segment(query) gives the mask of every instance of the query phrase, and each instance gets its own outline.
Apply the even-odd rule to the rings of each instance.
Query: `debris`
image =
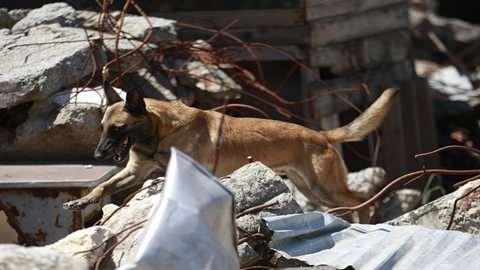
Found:
[[[60,27],[51,25],[34,27],[29,30],[27,35],[8,34],[0,36],[0,58],[3,63],[0,67],[0,108],[6,108],[30,101],[44,99],[62,89],[73,85],[93,71],[93,66],[90,60],[90,50],[85,34],[81,29]]]
[[[135,195],[125,206],[121,208],[107,221],[104,220],[112,214],[111,209],[115,207],[111,205],[104,206],[104,213],[101,224],[109,229],[114,233],[118,233],[128,228],[149,216],[153,208],[163,196],[163,180],[155,184],[153,180],[149,180],[144,183],[143,187],[150,187]],[[128,262],[133,261],[140,244],[140,240],[138,238],[142,231],[130,235],[114,249],[110,255],[111,261],[104,266],[104,269],[115,269]]]
[[[172,101],[184,96],[187,95],[187,91],[183,88],[179,87],[174,87],[169,80],[165,75],[161,73],[157,73],[153,74],[146,68],[142,68],[133,73],[129,74],[129,79],[131,79],[133,85],[129,88],[141,91],[144,97],[155,98],[155,99]]]
[[[259,162],[255,162],[246,165],[234,172],[230,175],[220,180],[235,196],[235,212],[238,213],[246,209],[262,204],[283,193],[289,191],[288,188],[280,177],[272,170]]]
[[[11,9],[13,10],[9,10],[8,12],[10,16],[15,23],[26,17],[31,10],[32,9]]]
[[[26,247],[10,244],[0,245],[0,264],[2,270],[49,270],[53,269],[58,270],[88,270],[89,268],[86,260],[77,258],[43,247]]]
[[[385,176],[386,174],[385,170],[379,167],[370,167],[363,170],[356,172],[348,173],[347,182],[348,187],[362,198],[366,199],[372,196],[380,189],[385,186],[386,182]]]
[[[235,241],[233,199],[232,194],[216,181],[215,177],[197,163],[176,149],[171,149],[171,156],[167,170],[165,190],[162,201],[156,205],[142,237],[141,243],[134,261],[130,261],[119,269],[180,269],[184,270],[193,269],[239,269]]]
[[[31,11],[23,18],[15,24],[12,28],[12,33],[19,33],[27,30],[36,26],[41,25],[56,23],[62,26],[74,26],[78,25],[78,21],[76,17],[75,9],[66,3],[59,2],[57,3],[47,4],[37,9]]]
[[[254,264],[262,260],[263,258],[250,246],[251,245],[247,243],[243,243],[239,245],[238,246],[238,252],[240,267],[242,267]]]
[[[177,40],[176,21],[162,18],[154,17],[149,17],[149,22],[142,16],[128,15],[124,17],[122,30],[127,33],[132,37],[140,40],[144,40],[147,35],[151,31],[150,39],[147,41],[150,43],[157,43],[159,42],[166,43]],[[117,24],[117,27],[120,22],[120,20]]]
[[[381,201],[379,205],[375,214],[378,222],[384,222],[393,219],[413,210],[419,206],[421,202],[422,198],[422,194],[419,190],[411,189],[401,189],[393,192],[387,197]]]
[[[456,191],[446,195],[419,208],[405,214],[387,223],[394,225],[421,225],[428,228],[435,229],[447,229],[453,213],[453,223],[451,229],[473,234],[480,234],[480,206],[477,199],[480,195],[480,191],[476,191],[470,194],[465,198],[458,200],[455,213],[454,211],[454,202],[468,191],[473,189],[480,185],[480,181],[477,180],[467,183]]]
[[[66,237],[50,245],[44,247],[57,252],[75,257],[86,259],[90,267],[93,267],[95,263],[107,248],[109,243],[103,244],[111,238],[110,242],[114,242],[114,235],[108,228],[100,226],[94,226],[85,229],[76,231],[70,234]],[[82,252],[87,250],[93,250],[88,252]]]
[[[450,269],[454,268],[465,269],[475,268],[478,263],[478,258],[471,255],[479,252],[480,238],[466,233],[428,229],[421,226],[394,226],[383,224],[372,225],[358,224],[350,224],[338,218],[318,212],[299,214],[263,218],[272,232],[271,247],[287,258],[291,258],[303,261],[312,266],[327,265],[342,269],[349,267],[356,269]]]

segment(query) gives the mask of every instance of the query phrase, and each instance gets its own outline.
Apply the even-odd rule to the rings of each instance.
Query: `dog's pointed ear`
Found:
[[[122,101],[121,97],[118,94],[113,88],[108,81],[105,80],[103,83],[103,87],[107,103],[107,106],[109,106],[115,103]]]
[[[130,113],[136,115],[140,115],[145,114],[147,113],[146,109],[146,105],[143,98],[138,91],[132,89],[127,92],[127,93],[125,105],[125,109]]]
[[[109,75],[109,70],[105,65],[102,69],[103,88],[107,102],[107,106],[114,104],[114,103],[122,101],[122,99],[121,98],[108,81]]]

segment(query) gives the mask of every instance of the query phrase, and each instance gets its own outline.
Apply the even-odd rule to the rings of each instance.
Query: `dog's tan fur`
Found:
[[[294,184],[313,204],[331,207],[342,205],[357,205],[362,200],[346,186],[347,170],[341,157],[332,144],[342,142],[359,140],[379,126],[393,103],[396,90],[388,89],[362,114],[347,126],[327,131],[315,131],[299,125],[279,121],[253,118],[239,118],[224,116],[221,135],[218,143],[219,151],[218,163],[215,174],[221,176],[228,174],[248,162],[247,157],[250,156],[272,168],[283,171]],[[128,163],[125,168],[110,179],[96,187],[87,195],[78,200],[66,203],[65,207],[71,209],[82,208],[91,203],[96,203],[102,197],[134,184],[140,184],[148,174],[158,166],[165,166],[168,159],[168,150],[173,146],[186,153],[211,170],[214,166],[219,130],[222,120],[222,114],[212,111],[207,111],[189,107],[180,102],[168,102],[149,99],[144,99],[146,106],[146,115],[134,116],[125,109],[125,102],[117,102],[106,109],[102,123],[105,133],[111,126],[142,124],[148,128],[142,131],[152,138],[148,144],[136,143],[130,148]]]

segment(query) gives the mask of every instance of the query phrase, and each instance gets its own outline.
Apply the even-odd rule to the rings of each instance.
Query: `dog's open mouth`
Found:
[[[130,147],[132,144],[131,140],[129,136],[126,136],[124,140],[114,148],[114,153],[113,160],[119,163],[124,161],[127,158]]]

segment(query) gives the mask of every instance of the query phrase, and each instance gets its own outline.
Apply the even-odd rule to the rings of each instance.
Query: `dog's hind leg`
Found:
[[[102,197],[112,194],[136,185],[145,179],[152,171],[155,167],[155,162],[150,160],[147,161],[143,160],[141,162],[130,159],[126,167],[106,181],[94,188],[91,192],[79,199],[70,201],[63,204],[63,209],[74,210],[83,209],[91,204],[99,203]]]

